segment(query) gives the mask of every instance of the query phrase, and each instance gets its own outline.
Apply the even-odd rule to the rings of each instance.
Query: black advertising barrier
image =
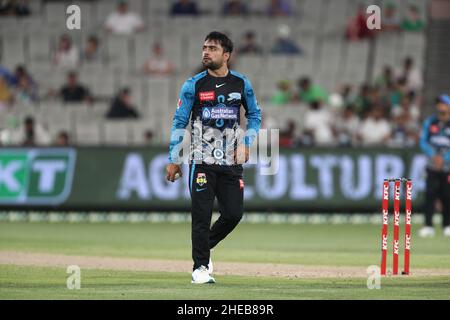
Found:
[[[82,147],[78,148],[0,148],[0,206],[4,208],[49,208],[63,210],[161,210],[189,210],[189,166],[183,165],[183,178],[173,183],[165,182],[165,169],[167,162],[167,148],[151,147]],[[273,175],[262,175],[262,165],[245,165],[244,177],[245,183],[245,210],[300,212],[351,212],[378,211],[381,206],[382,182],[384,178],[408,177],[413,180],[413,210],[422,202],[425,185],[425,167],[427,159],[418,149],[362,148],[309,148],[290,150],[280,150],[277,173]]]

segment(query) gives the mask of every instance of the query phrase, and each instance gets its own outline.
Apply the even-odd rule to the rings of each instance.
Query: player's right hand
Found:
[[[169,181],[174,182],[176,179],[175,175],[178,173],[181,178],[182,176],[182,171],[180,166],[176,164],[171,164],[173,163],[166,165],[166,179]]]

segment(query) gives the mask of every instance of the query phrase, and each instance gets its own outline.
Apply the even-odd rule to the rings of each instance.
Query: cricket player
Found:
[[[436,114],[431,116],[425,120],[423,127],[420,143],[421,148],[428,157],[425,202],[425,226],[419,230],[419,236],[424,237],[431,237],[435,235],[435,231],[432,222],[436,199],[440,200],[442,204],[443,222],[443,232],[445,237],[450,237],[450,96],[446,95],[442,95],[437,98],[436,105]]]
[[[181,129],[185,129],[189,122],[192,128],[189,173],[189,182],[191,197],[192,233],[192,253],[193,263],[192,283],[215,283],[212,273],[212,265],[209,252],[234,229],[243,216],[243,197],[244,185],[242,164],[248,160],[250,146],[256,137],[261,125],[261,113],[250,81],[243,75],[227,68],[233,48],[233,43],[227,36],[219,32],[212,32],[207,35],[203,44],[202,62],[206,70],[188,79],[181,88],[178,105],[173,120],[169,154],[169,163],[166,167],[167,180],[173,181],[182,174],[176,147],[183,139],[175,133]],[[220,218],[211,226],[213,204],[216,196],[219,204]],[[245,111],[247,122],[245,134],[240,127],[240,115],[241,105]]]

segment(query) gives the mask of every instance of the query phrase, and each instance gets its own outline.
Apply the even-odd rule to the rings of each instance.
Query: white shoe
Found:
[[[450,237],[450,226],[446,226],[448,227],[445,227],[443,231],[444,237]]]
[[[192,279],[191,283],[196,284],[215,283],[215,279],[209,275],[208,270],[205,266],[201,266],[192,272]]]
[[[418,233],[421,238],[435,237],[435,229],[433,227],[427,226],[425,226],[421,228]]]

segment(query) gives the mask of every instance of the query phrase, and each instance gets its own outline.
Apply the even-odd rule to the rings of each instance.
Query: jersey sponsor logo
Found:
[[[241,94],[238,92],[233,92],[229,94],[228,93],[228,97],[227,101],[238,100],[242,99],[241,98]]]
[[[434,125],[430,126],[430,130],[429,128],[430,133],[435,134],[437,134],[439,131],[439,127],[437,125]]]
[[[197,174],[196,183],[201,187],[207,183],[206,174],[204,173],[199,173]]]
[[[202,119],[210,119],[211,117],[211,110],[210,112],[209,108],[204,108],[202,114]]]
[[[180,108],[182,104],[182,100],[180,99],[179,98],[177,105],[177,109],[179,109]]]
[[[235,107],[227,107],[223,105],[219,107],[204,107],[202,113],[202,119],[206,120],[213,119],[222,119],[226,120],[228,119],[237,120],[238,116],[238,109]]]
[[[450,137],[449,137],[438,135],[434,136],[433,135],[430,139],[430,143],[438,147],[450,147]]]
[[[215,92],[213,91],[209,91],[205,92],[201,92],[199,93],[199,97],[201,102],[204,101],[210,101],[215,100]]]

